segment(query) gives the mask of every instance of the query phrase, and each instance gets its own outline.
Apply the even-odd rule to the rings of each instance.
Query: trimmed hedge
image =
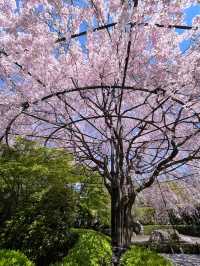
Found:
[[[111,256],[112,252],[110,243],[110,239],[104,235],[98,232],[91,230],[77,229],[73,229],[72,233],[73,232],[79,234],[79,238],[77,242],[74,246],[69,252],[62,262],[54,264],[52,265],[57,266],[101,266],[99,265],[106,266],[110,266]]]
[[[139,247],[133,246],[122,256],[121,261],[121,266],[172,266],[173,264],[169,261],[160,255],[155,252]]]
[[[18,251],[11,250],[7,250],[3,249],[5,250],[0,250],[0,266],[34,266],[35,264],[28,259],[24,254]]]

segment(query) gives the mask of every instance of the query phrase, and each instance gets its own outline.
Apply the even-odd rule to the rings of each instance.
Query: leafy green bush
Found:
[[[172,266],[173,264],[163,257],[152,251],[139,247],[134,247],[136,246],[132,247],[122,256],[121,261],[121,265],[124,266]]]
[[[85,230],[77,229],[79,230],[74,230],[74,231],[79,233],[79,239],[72,249],[69,252],[68,256],[64,258],[63,262],[55,264],[53,265],[56,266],[101,266],[99,265],[106,266],[110,266],[111,256],[112,252],[110,243],[109,242],[109,238],[100,233],[96,232],[92,230]]]
[[[6,145],[0,144],[0,240],[0,248],[5,249],[21,250],[25,254],[38,265],[45,266],[52,262],[59,260],[66,256],[68,250],[73,244],[74,240],[74,236],[69,233],[69,228],[74,225],[75,218],[77,210],[77,203],[78,193],[69,187],[71,183],[82,179],[77,168],[71,164],[72,160],[72,156],[65,151],[60,149],[42,147],[31,141],[20,138],[18,138],[13,146],[8,148]]]
[[[144,225],[154,224],[155,222],[155,214],[156,210],[154,208],[150,207],[135,207],[134,209],[134,213],[140,223]]]
[[[80,182],[82,175],[79,169],[71,164],[73,158],[68,152],[61,149],[49,148],[42,147],[33,142],[18,137],[14,146],[8,148],[8,146],[0,143],[0,229],[4,224],[4,222],[8,220],[20,210],[24,210],[24,205],[31,207],[33,198],[39,198],[50,188],[56,186],[64,187],[65,186],[75,182]]]
[[[34,264],[29,260],[28,259],[24,254],[18,251],[10,250],[0,250],[0,266],[34,266]]]
[[[110,243],[110,238],[98,232],[92,230],[80,229],[73,229],[73,232],[79,233],[79,238],[73,248],[69,251],[68,255],[64,258],[62,262],[58,262],[55,264],[50,265],[52,266],[110,266],[111,264],[112,251]],[[122,256],[120,265],[123,266],[172,266],[173,264],[163,257],[155,252],[148,249],[143,249],[145,248],[133,246]]]
[[[72,192],[68,189],[57,187],[52,187],[42,195],[41,199],[35,199],[31,208],[30,201],[25,208],[17,213],[13,218],[6,222],[5,226],[1,234],[1,241],[0,245],[4,248],[18,249],[21,250],[38,265],[44,266],[63,258],[67,254],[68,250],[72,246],[76,239],[75,235],[69,232],[69,226],[72,226],[74,218],[74,210]]]
[[[88,228],[92,228],[96,230],[101,230],[102,227],[110,227],[110,197],[106,189],[102,185],[102,179],[97,173],[86,170],[88,169],[81,170],[85,175],[82,181],[81,188],[81,194],[79,199],[79,203],[78,214],[76,220],[75,227]],[[96,184],[94,187],[94,183]]]

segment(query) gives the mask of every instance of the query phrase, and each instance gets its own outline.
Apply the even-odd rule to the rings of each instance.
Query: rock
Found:
[[[160,254],[167,258],[171,260],[175,265],[180,266],[196,266],[200,265],[200,255],[177,254]]]
[[[169,241],[170,237],[168,232],[167,231],[159,230],[154,230],[151,234],[149,240],[149,242],[154,243],[160,243],[160,242],[162,243],[168,241]]]
[[[175,230],[154,230],[151,234],[149,240],[149,242],[156,243],[166,243],[171,242],[178,241],[180,240],[180,236],[178,232]]]
[[[156,230],[152,232],[149,239],[149,243],[148,246],[153,249],[157,250],[159,252],[172,252],[175,250],[180,251],[180,237],[177,231],[171,230]]]
[[[191,237],[183,235],[180,235],[180,238],[181,242],[188,243],[192,243],[190,244],[194,243],[195,245],[195,243],[191,238]]]
[[[136,236],[137,236],[135,232],[132,233],[131,242],[133,242],[134,241]]]

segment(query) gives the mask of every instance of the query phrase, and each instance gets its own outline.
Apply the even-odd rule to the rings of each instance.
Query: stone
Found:
[[[171,230],[154,230],[151,234],[149,240],[148,246],[153,249],[154,249],[159,252],[167,252],[165,253],[177,251],[178,253],[180,250],[180,237],[177,231]]]
[[[181,240],[180,239],[179,233],[175,230],[154,230],[151,234],[149,240],[149,242],[157,244],[168,243],[173,242]]]
[[[131,242],[133,242],[134,241],[136,236],[137,236],[135,232],[132,233]]]
[[[181,242],[190,243],[191,243],[191,244],[195,242],[191,239],[191,237],[183,235],[180,235],[180,238]]]

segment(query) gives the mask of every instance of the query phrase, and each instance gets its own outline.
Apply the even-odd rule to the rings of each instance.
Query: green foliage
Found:
[[[111,251],[111,246],[109,242],[109,238],[100,233],[90,230],[84,230],[78,229],[80,230],[74,230],[79,234],[79,238],[77,242],[74,246],[69,252],[68,256],[64,258],[63,262],[55,264],[53,265],[56,266],[106,266],[110,266],[111,257],[112,249]]]
[[[71,163],[72,159],[64,150],[45,148],[36,145],[35,143],[22,139],[18,139],[14,147],[10,148],[3,146],[1,147],[0,168],[0,196],[2,200],[0,207],[0,221],[1,225],[0,236],[1,240],[0,245],[3,248],[20,249],[29,257],[40,265],[48,265],[49,262],[59,259],[66,255],[69,248],[74,241],[74,236],[68,232],[70,227],[73,225],[77,211],[76,204],[78,196],[76,192],[69,188],[67,184],[80,178]],[[5,210],[8,208],[9,212]]]
[[[82,182],[81,193],[79,203],[79,210],[78,217],[80,224],[80,226],[85,227],[89,227],[93,226],[97,228],[101,225],[108,226],[110,226],[110,197],[105,189],[105,188],[102,182],[102,178],[97,174],[86,171],[85,174],[84,178]]]
[[[79,234],[79,238],[74,247],[70,250],[68,255],[66,256],[62,262],[58,262],[52,265],[53,266],[110,266],[111,264],[112,251],[110,243],[110,238],[100,233],[90,230],[77,229],[72,231]],[[166,259],[155,252],[150,250],[139,247],[133,246],[122,256],[120,265],[123,266],[172,266],[173,264]]]
[[[2,145],[0,148],[1,153],[0,160],[0,224],[2,223],[14,214],[17,209],[23,209],[23,205],[31,198],[41,198],[43,194],[51,186],[62,186],[67,185],[73,189],[75,183],[83,184],[81,186],[80,193],[76,193],[79,198],[79,210],[77,220],[82,224],[92,225],[95,220],[104,225],[110,225],[110,199],[108,194],[102,184],[102,179],[97,173],[89,171],[85,168],[80,166],[74,166],[72,162],[73,158],[65,151],[61,149],[49,148],[42,147],[31,141],[20,138],[18,138],[15,144],[12,148]]]
[[[10,250],[0,250],[0,266],[34,266],[34,263],[33,263],[29,260],[28,259],[25,255],[18,251]]]
[[[169,182],[168,181],[168,186],[173,193],[181,199],[179,200],[183,200],[189,202],[190,202],[190,198],[188,194],[186,189],[184,187],[180,182],[175,182],[174,180]]]
[[[0,223],[2,223],[14,214],[18,208],[22,209],[24,204],[32,197],[41,197],[43,193],[51,186],[63,186],[72,182],[80,181],[81,177],[78,173],[74,171],[74,168],[71,163],[72,158],[66,151],[59,149],[53,149],[41,147],[30,141],[18,138],[16,143],[12,148],[2,145],[0,148],[1,153],[0,160]]]
[[[29,257],[39,265],[47,265],[52,261],[58,260],[64,256],[72,245],[74,241],[74,237],[73,234],[69,233],[69,227],[72,226],[74,219],[74,207],[72,203],[72,192],[68,189],[57,187],[52,187],[41,197],[41,201],[37,199],[34,203],[32,207],[27,203],[27,207],[17,213],[13,218],[6,222],[6,225],[1,235],[2,243],[1,243],[4,247],[21,250]]]
[[[68,250],[73,244],[76,239],[76,234],[69,233],[69,228],[74,225],[75,220],[81,220],[86,221],[86,225],[91,226],[96,219],[100,224],[109,224],[110,213],[109,212],[109,197],[102,186],[101,179],[95,172],[91,174],[88,170],[80,166],[75,166],[72,162],[72,157],[65,151],[61,149],[49,148],[42,147],[33,142],[19,138],[11,149],[3,145],[0,148],[0,234],[1,241],[0,248],[20,249],[30,258],[38,264],[43,266],[47,265],[51,262],[62,259],[67,254]],[[78,191],[74,185],[77,182],[82,185]]]
[[[168,260],[154,252],[140,247],[134,247],[136,246],[132,247],[122,256],[121,261],[121,265],[124,266],[172,266],[171,262],[168,261]]]
[[[142,223],[144,225],[150,224],[154,224],[155,222],[155,209],[151,207],[137,207],[135,208],[134,209],[134,213],[141,224]]]
[[[181,234],[187,235],[191,236],[200,237],[200,225],[175,225],[175,229]]]

